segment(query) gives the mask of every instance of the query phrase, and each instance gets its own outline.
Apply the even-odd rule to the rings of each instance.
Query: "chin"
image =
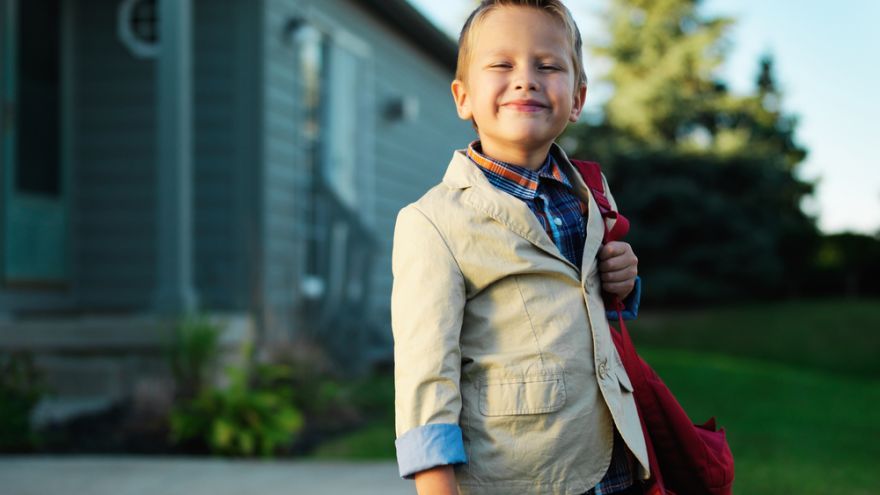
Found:
[[[516,143],[522,145],[529,145],[540,146],[552,142],[555,138],[551,136],[546,132],[524,132],[520,133],[512,133],[507,140],[509,142]]]

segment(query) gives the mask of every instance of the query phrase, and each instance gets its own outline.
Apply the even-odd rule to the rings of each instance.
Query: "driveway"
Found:
[[[413,482],[399,479],[395,462],[264,461],[188,458],[59,456],[55,457],[0,456],[0,494],[5,495],[324,495],[328,494],[411,495],[415,493]]]

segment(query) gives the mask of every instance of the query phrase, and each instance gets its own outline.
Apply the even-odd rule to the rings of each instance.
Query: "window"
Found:
[[[60,54],[59,50],[60,18],[60,6],[58,0],[46,2],[22,2],[17,25],[22,27],[19,33],[19,50],[17,59],[19,83],[16,117],[17,128],[15,188],[19,191],[56,197],[61,194],[60,142]]]
[[[302,134],[307,147],[312,177],[331,191],[347,207],[362,214],[369,211],[372,188],[372,164],[374,151],[372,147],[374,106],[373,92],[369,61],[361,42],[340,34],[330,35],[308,25],[299,26],[296,36],[303,90],[301,96],[304,106]]]
[[[303,295],[315,302],[316,322],[332,318],[340,305],[357,309],[366,302],[367,271],[374,243],[370,229],[372,204],[374,150],[372,144],[374,110],[373,88],[365,45],[339,30],[319,29],[305,21],[297,19],[292,22],[300,78],[299,99],[302,103],[301,132],[306,159],[305,170],[309,175],[311,183],[307,226],[306,268],[302,283]]]
[[[347,206],[357,210],[359,201],[363,195],[358,193],[365,185],[359,183],[358,161],[369,159],[362,135],[367,132],[365,128],[369,125],[366,119],[368,114],[364,106],[362,62],[355,54],[335,44],[330,51],[328,76],[326,160],[321,168],[323,178],[330,187]]]
[[[158,50],[159,35],[158,14],[158,8],[156,0],[123,0],[118,10],[118,36],[125,46],[136,56],[141,58],[156,57]]]

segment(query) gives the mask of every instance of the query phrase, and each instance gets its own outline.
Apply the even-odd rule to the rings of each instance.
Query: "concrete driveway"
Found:
[[[54,457],[0,456],[0,494],[5,495],[325,495],[329,494],[408,495],[415,494],[413,482],[399,479],[395,462],[264,461],[158,457],[121,457],[64,456]]]

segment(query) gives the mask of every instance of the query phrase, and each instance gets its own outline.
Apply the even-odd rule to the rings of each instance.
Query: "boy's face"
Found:
[[[499,7],[489,13],[475,29],[466,74],[466,81],[453,81],[452,88],[459,116],[464,120],[475,120],[484,150],[495,149],[519,149],[525,151],[538,151],[550,145],[564,130],[568,122],[576,122],[581,110],[586,93],[585,87],[575,89],[575,70],[572,64],[571,47],[563,26],[556,18],[538,9],[526,7]]]

